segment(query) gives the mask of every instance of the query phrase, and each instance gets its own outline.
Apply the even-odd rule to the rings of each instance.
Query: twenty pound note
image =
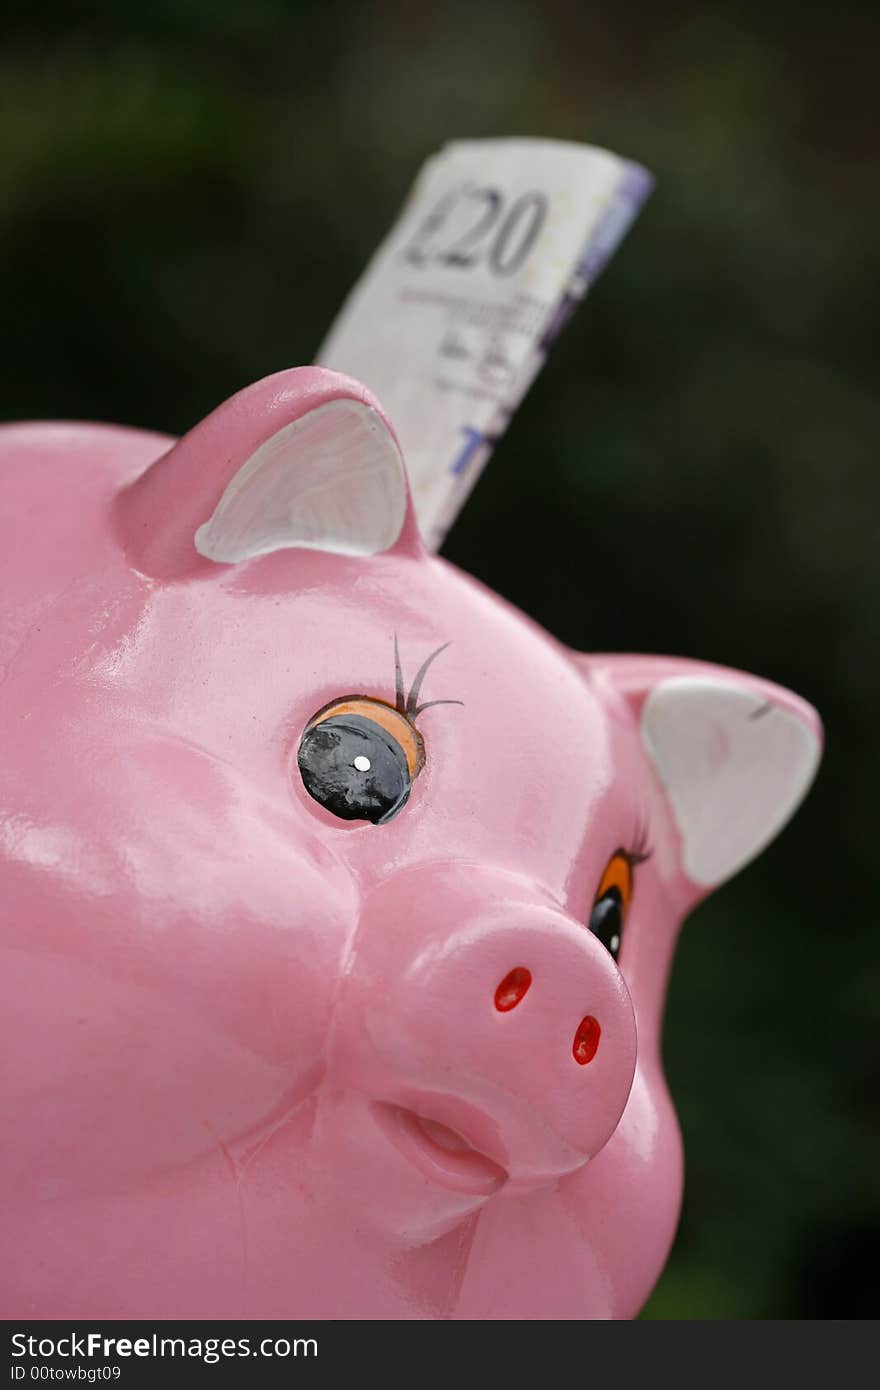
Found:
[[[624,236],[653,185],[650,175],[641,167],[596,147],[539,139],[496,139],[453,142],[426,162],[399,217],[348,298],[318,354],[317,362],[362,380],[378,397],[397,431],[407,463],[417,516],[427,547],[438,549],[522,397],[542,366],[554,338]]]

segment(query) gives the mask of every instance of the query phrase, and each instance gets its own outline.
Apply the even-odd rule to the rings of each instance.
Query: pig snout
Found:
[[[427,1178],[451,1191],[485,1197],[505,1187],[513,1191],[539,1186],[579,1167],[607,1142],[619,1122],[633,1081],[637,1032],[629,992],[612,958],[590,931],[516,875],[472,866],[445,865],[406,871],[368,894],[337,1004],[332,1066],[336,1084],[369,1097],[373,1119],[390,1143]]]

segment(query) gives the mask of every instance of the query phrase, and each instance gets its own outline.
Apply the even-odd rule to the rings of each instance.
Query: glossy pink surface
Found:
[[[681,834],[639,728],[639,708],[662,675],[713,672],[698,663],[576,656],[479,584],[421,549],[412,514],[392,549],[363,559],[290,548],[231,566],[201,558],[191,540],[239,465],[270,432],[339,394],[370,398],[331,372],[308,369],[268,379],[228,402],[169,454],[169,439],[126,429],[72,424],[8,426],[0,432],[0,1006],[2,1090],[0,1221],[9,1253],[0,1270],[0,1315],[45,1318],[128,1317],[565,1318],[633,1316],[655,1283],[674,1235],[682,1186],[682,1148],[658,1053],[665,982],[681,918],[704,892],[682,869]],[[307,794],[297,768],[298,741],[315,710],[352,692],[394,702],[394,634],[408,680],[433,649],[451,641],[427,674],[422,699],[456,698],[419,716],[427,762],[403,811],[388,825],[339,820]],[[599,881],[613,853],[634,848],[645,824],[652,854],[637,866],[618,964],[587,927]],[[817,731],[810,707],[764,681],[721,673]],[[495,1007],[496,988],[518,966],[531,972],[529,989],[510,1010]],[[592,1061],[578,1066],[571,1049],[586,1015],[602,1029]]]

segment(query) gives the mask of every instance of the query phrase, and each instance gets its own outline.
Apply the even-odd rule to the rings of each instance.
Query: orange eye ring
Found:
[[[628,852],[620,848],[611,856],[602,875],[593,903],[589,921],[590,930],[617,962],[620,951],[624,927],[633,893],[633,866],[648,855],[642,852]]]
[[[407,803],[415,780],[425,765],[425,745],[415,722],[423,711],[439,704],[462,703],[457,700],[418,701],[426,673],[448,643],[436,649],[422,663],[407,694],[395,634],[395,704],[374,696],[352,694],[329,701],[311,717],[301,736],[297,752],[297,765],[307,795],[341,821],[365,820],[379,826],[393,820]]]
[[[374,697],[351,695],[333,701],[318,711],[309,722],[309,729],[331,718],[347,715],[354,715],[368,719],[383,729],[394,739],[404,754],[411,779],[415,780],[425,763],[425,751],[422,736],[410,718],[390,704]]]
[[[631,856],[619,848],[612,856],[605,869],[595,896],[596,903],[611,889],[616,889],[619,894],[624,917],[631,901],[633,888],[633,876]]]

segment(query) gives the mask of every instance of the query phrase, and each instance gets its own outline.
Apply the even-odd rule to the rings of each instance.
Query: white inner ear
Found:
[[[691,879],[702,886],[714,886],[735,873],[767,845],[792,815],[812,781],[820,758],[819,741],[805,722],[784,708],[763,701],[754,689],[718,678],[681,676],[662,681],[650,691],[642,712],[642,736],[666,789],[683,841],[683,868]]]
[[[283,548],[300,547],[347,555],[371,555],[387,549],[398,539],[406,515],[407,495],[405,470],[400,451],[377,412],[356,400],[340,399],[318,407],[284,427],[262,444],[230,480],[211,517],[195,533],[195,549],[210,560],[233,563]]]

